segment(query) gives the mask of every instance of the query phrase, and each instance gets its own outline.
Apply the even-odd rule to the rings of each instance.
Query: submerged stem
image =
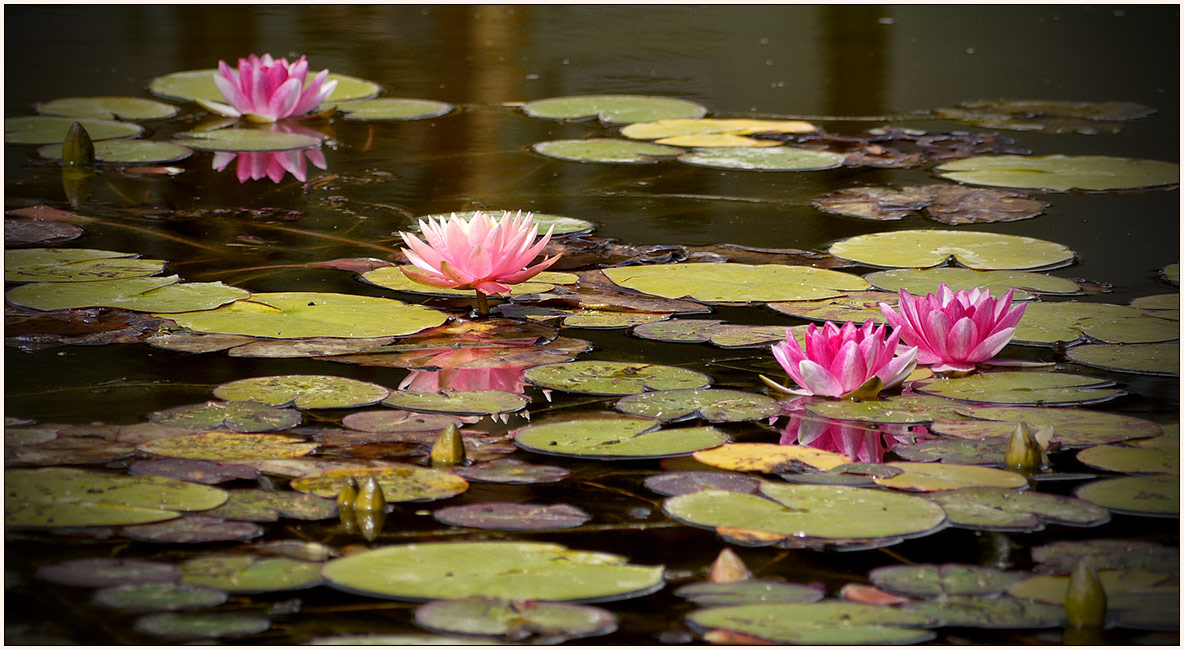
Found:
[[[487,296],[479,290],[476,290],[478,315],[483,317],[489,315],[489,308]]]

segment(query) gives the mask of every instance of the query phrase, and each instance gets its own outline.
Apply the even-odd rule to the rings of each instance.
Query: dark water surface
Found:
[[[967,126],[922,118],[925,111],[983,98],[1139,102],[1158,111],[1115,134],[1083,135],[1000,132],[1035,154],[1096,154],[1179,161],[1179,12],[1176,6],[459,6],[6,6],[5,10],[5,116],[30,115],[34,103],[67,96],[144,95],[150,79],[170,72],[206,68],[252,53],[309,57],[311,66],[379,82],[384,96],[439,100],[461,109],[438,119],[390,123],[334,121],[326,171],[310,169],[310,180],[336,173],[339,179],[311,189],[292,179],[238,183],[230,170],[215,172],[208,153],[195,153],[179,177],[135,180],[111,174],[96,184],[92,206],[81,210],[175,237],[154,237],[121,229],[95,229],[67,246],[128,251],[171,261],[169,270],[190,281],[221,281],[253,291],[323,291],[390,296],[342,271],[279,267],[342,257],[385,257],[417,215],[509,207],[594,221],[597,235],[630,244],[717,244],[817,250],[852,235],[895,229],[952,228],[916,216],[892,223],[824,215],[808,201],[845,186],[936,182],[929,168],[894,170],[855,168],[806,173],[729,172],[679,165],[587,165],[544,158],[528,150],[535,141],[613,135],[596,121],[565,123],[529,118],[515,107],[520,102],[574,94],[651,94],[703,103],[718,117],[807,116],[828,132],[853,133],[884,124],[943,132],[968,130]],[[265,374],[339,374],[395,387],[407,372],[298,360],[235,359],[220,353],[193,355],[134,345],[5,350],[5,414],[52,422],[140,423],[153,410],[205,401],[217,383]],[[969,227],[1056,241],[1078,252],[1077,262],[1051,274],[1113,284],[1111,293],[1077,298],[1124,305],[1135,297],[1170,292],[1157,270],[1179,261],[1179,193],[1043,194],[1052,205],[1037,219]],[[6,540],[6,642],[58,638],[75,643],[152,643],[158,640],[125,631],[125,617],[87,606],[88,590],[50,587],[31,576],[36,564],[72,557],[113,556],[181,560],[198,549],[20,534]],[[744,548],[741,554],[763,576],[839,587],[897,559],[978,563],[995,550],[995,537],[956,529],[882,550],[845,553]],[[520,488],[482,484],[448,504],[496,500],[572,503],[588,510],[597,523],[636,523],[626,512],[652,498],[639,482],[658,468],[654,461],[599,463],[530,458],[572,468],[580,481]],[[409,608],[319,589],[231,601],[235,608],[258,611],[287,598],[302,598],[303,614],[274,616],[272,630],[245,642],[294,643],[334,633],[413,632]],[[698,574],[726,544],[710,531],[670,525],[656,512],[643,530],[516,536],[626,555],[637,564],[665,564],[675,585]],[[716,386],[759,391],[755,374],[775,368],[762,351],[645,343],[618,330],[567,330],[596,347],[582,358],[688,364],[713,376]],[[606,606],[621,617],[620,631],[592,642],[645,644],[686,640],[680,622],[689,606],[666,591]],[[37,159],[32,147],[9,145],[5,147],[5,208],[41,203],[66,208],[57,168]],[[1179,420],[1179,380],[1114,374],[1072,366],[1069,371],[1118,380],[1132,395],[1102,408],[1171,424]],[[1020,549],[1058,539],[1134,535],[1178,545],[1178,521],[1119,517],[1102,529],[1058,529],[1010,537]],[[271,524],[266,539],[299,537],[339,546],[350,542],[331,521]],[[405,506],[391,514],[382,543],[405,541],[414,530],[433,540],[442,527]],[[752,307],[720,309],[711,317],[739,323],[782,324],[786,317]],[[973,642],[1031,642],[1031,635],[966,631]],[[753,425],[728,430],[743,440],[773,441],[772,433]],[[189,128],[200,112],[188,105],[192,121],[170,120],[168,129]],[[1050,351],[1029,349],[1016,355],[1048,360]],[[609,484],[621,492],[597,491],[588,483]],[[215,247],[214,255],[182,240]],[[479,533],[470,539],[515,537]],[[294,210],[292,221],[273,217]]]

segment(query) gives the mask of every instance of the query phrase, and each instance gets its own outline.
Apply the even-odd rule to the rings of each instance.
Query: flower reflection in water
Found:
[[[467,391],[495,390],[523,394],[527,385],[523,378],[525,367],[494,367],[487,368],[452,369],[436,370],[413,370],[400,382],[398,389],[416,392]]]
[[[783,430],[779,441],[780,445],[799,445],[838,453],[850,458],[853,462],[872,463],[883,463],[885,455],[898,444],[910,442],[919,437],[928,437],[927,427],[902,425],[879,425],[877,429],[861,423],[836,421],[822,418],[814,418],[793,414]]]
[[[215,152],[213,159],[213,168],[220,172],[237,159],[236,175],[240,183],[244,183],[248,180],[258,180],[269,177],[275,183],[280,183],[288,172],[298,180],[304,183],[307,179],[308,162],[323,170],[327,169],[327,163],[322,148],[315,149],[267,152]]]

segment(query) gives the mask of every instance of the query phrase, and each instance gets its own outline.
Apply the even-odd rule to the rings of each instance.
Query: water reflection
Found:
[[[526,366],[510,367],[465,368],[461,369],[456,368],[430,371],[426,370],[412,370],[399,385],[398,389],[418,392],[440,392],[444,390],[467,391],[495,390],[523,394],[527,385],[523,377]]]
[[[308,162],[322,170],[327,170],[327,163],[323,151],[319,147],[315,149],[274,152],[240,152],[236,153],[218,152],[214,154],[212,166],[216,171],[223,172],[230,163],[237,160],[235,172],[240,184],[249,180],[271,179],[274,183],[280,183],[287,173],[291,173],[296,179],[302,182],[307,181]]]
[[[887,453],[899,444],[910,442],[917,437],[927,435],[927,427],[900,425],[880,425],[874,428],[852,422],[845,422],[792,415],[781,435],[779,444],[806,446],[821,450],[839,453],[857,462],[870,463],[882,463]]]

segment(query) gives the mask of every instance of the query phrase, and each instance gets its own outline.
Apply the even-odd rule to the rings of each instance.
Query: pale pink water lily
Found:
[[[887,321],[900,332],[902,341],[917,348],[917,363],[930,366],[934,372],[966,372],[974,370],[976,363],[989,361],[1010,341],[1027,305],[1022,304],[1012,307],[1013,289],[1000,298],[992,298],[989,291],[976,287],[968,292],[964,289],[954,292],[943,282],[936,294],[929,293],[924,297],[914,296],[900,289],[899,312],[882,302],[878,304]]]
[[[773,355],[789,376],[800,387],[793,390],[762,377],[764,381],[772,387],[787,393],[828,397],[847,397],[855,393],[862,398],[872,398],[878,391],[899,385],[915,367],[916,348],[897,349],[900,336],[899,331],[894,331],[885,339],[885,326],[876,324],[870,319],[860,327],[849,321],[841,327],[829,321],[820,329],[812,323],[807,331],[805,350],[787,329],[786,341],[772,345]],[[879,380],[879,387],[871,382],[873,378]]]
[[[247,58],[238,60],[238,69],[231,68],[225,61],[219,61],[219,68],[214,78],[215,84],[226,100],[226,104],[199,99],[198,103],[211,112],[228,117],[243,117],[254,122],[272,122],[290,117],[304,115],[322,103],[337,86],[337,80],[327,81],[328,70],[322,70],[308,83],[308,63],[304,56],[290,64],[286,58],[274,59],[267,53],[260,57],[253,54]]]
[[[319,148],[315,149],[269,152],[241,152],[237,153],[215,152],[213,159],[213,168],[220,172],[237,159],[236,175],[240,183],[244,183],[248,180],[258,180],[264,178],[269,178],[278,184],[288,172],[301,182],[305,182],[307,178],[308,162],[322,170],[327,169],[327,163],[323,151]]]
[[[536,242],[538,230],[531,214],[505,212],[499,221],[479,211],[469,219],[453,214],[448,218],[420,220],[419,225],[426,242],[409,233],[399,233],[409,248],[403,249],[405,256],[421,273],[402,267],[403,273],[413,281],[440,288],[475,289],[482,307],[487,294],[502,294],[510,291],[510,286],[530,279],[556,262],[560,256],[549,257],[534,265],[529,265],[543,250],[551,238],[553,226]]]

